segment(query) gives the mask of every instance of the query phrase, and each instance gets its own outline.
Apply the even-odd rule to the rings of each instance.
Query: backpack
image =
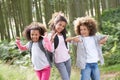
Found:
[[[54,37],[54,49],[56,49],[59,43],[59,39],[57,35]],[[63,36],[66,47],[67,49],[68,47],[67,46],[67,42],[65,41],[66,37],[64,34]]]
[[[45,57],[46,56],[49,63],[52,68],[53,58],[53,53],[47,50],[46,51],[43,45],[42,40],[41,40],[38,42],[39,48],[45,53]],[[32,46],[33,42],[31,41],[29,46],[30,50],[30,58],[32,56],[31,51]]]

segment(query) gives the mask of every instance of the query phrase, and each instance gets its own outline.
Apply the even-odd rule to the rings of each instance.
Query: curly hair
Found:
[[[23,32],[23,36],[29,41],[31,40],[31,38],[30,34],[31,30],[39,30],[40,35],[41,35],[40,37],[39,40],[43,38],[41,37],[42,36],[44,36],[44,34],[47,30],[45,26],[46,25],[41,24],[43,23],[36,22],[32,22],[30,25],[26,26],[26,27]]]
[[[96,34],[97,30],[97,23],[95,19],[91,17],[87,16],[85,17],[78,17],[75,21],[74,19],[73,25],[74,23],[74,28],[75,32],[77,35],[81,35],[80,30],[80,26],[86,26],[89,31],[90,31],[89,36],[92,36]]]
[[[67,23],[67,21],[63,13],[61,12],[56,12],[52,15],[52,19],[49,21],[48,25],[49,23],[49,28],[53,31],[55,31],[55,25],[60,21],[65,21],[63,22]],[[61,33],[63,34],[67,34],[65,33],[67,32],[65,28],[64,29]]]

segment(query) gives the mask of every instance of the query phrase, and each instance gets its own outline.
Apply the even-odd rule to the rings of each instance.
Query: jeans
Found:
[[[59,63],[55,63],[56,66],[58,70],[59,71],[62,78],[62,80],[70,80],[71,68],[71,60],[70,59],[64,62]]]
[[[96,63],[86,63],[86,65],[85,69],[82,69],[81,72],[81,80],[100,80],[100,72],[98,66],[98,64]]]

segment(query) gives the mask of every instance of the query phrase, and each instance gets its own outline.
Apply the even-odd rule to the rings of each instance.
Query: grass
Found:
[[[118,65],[106,66],[108,67],[104,66],[100,67],[101,71],[104,73],[105,73],[118,72],[120,72],[120,64],[116,64]]]
[[[35,73],[32,67],[27,68],[14,66],[4,64],[0,64],[0,80],[37,80]],[[61,79],[60,75],[58,71],[55,67],[56,66],[53,66],[52,70],[51,74],[52,72],[50,79],[51,80],[61,80]],[[74,68],[72,68],[71,76],[72,74],[71,79],[72,80],[79,80],[79,74],[80,76],[79,71],[75,66]]]
[[[116,64],[118,65],[106,66],[108,67],[104,66],[100,67],[101,72],[102,76],[101,75],[102,80],[120,80],[120,75],[119,77],[120,73],[120,64]]]
[[[32,70],[25,68],[20,68],[15,66],[11,66],[3,64],[0,64],[0,80],[36,80],[35,75]]]
[[[74,67],[72,69],[71,76],[71,80],[80,80],[80,70],[78,68]]]
[[[25,68],[23,67],[12,66],[4,64],[0,64],[0,80],[37,80],[35,73],[32,67]],[[103,66],[104,67],[100,67],[101,73],[101,75],[102,79],[100,80],[120,80],[120,77],[117,75],[120,75],[120,64],[116,64],[118,65],[115,65],[107,67]],[[74,67],[72,67],[71,78],[71,80],[79,80],[80,78],[80,70],[78,68]],[[50,78],[52,78],[49,80],[61,80],[58,70],[54,67],[53,66],[52,70],[51,74],[52,73]],[[117,74],[114,76],[112,75]],[[112,77],[114,78],[111,78]]]

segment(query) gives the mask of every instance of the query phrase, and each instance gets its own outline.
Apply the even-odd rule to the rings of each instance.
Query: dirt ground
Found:
[[[120,76],[120,72],[115,72],[117,73],[113,72],[111,73],[105,73],[104,75],[104,72],[101,76],[101,80],[114,80],[114,78]]]

